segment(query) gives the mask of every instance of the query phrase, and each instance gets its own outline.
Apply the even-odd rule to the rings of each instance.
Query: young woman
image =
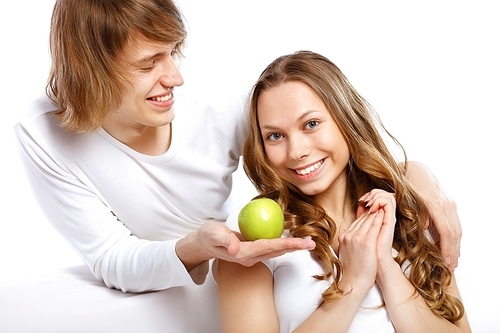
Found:
[[[217,271],[221,319],[224,332],[465,332],[471,332],[455,280],[431,234],[424,229],[429,213],[422,200],[408,181],[405,170],[390,153],[378,129],[386,130],[375,113],[332,62],[319,54],[303,51],[278,58],[267,67],[254,87],[250,102],[249,131],[244,148],[245,170],[262,197],[268,197],[277,201],[285,212],[287,233],[284,237],[311,238],[317,243],[315,249],[294,252],[247,267],[219,260]]]

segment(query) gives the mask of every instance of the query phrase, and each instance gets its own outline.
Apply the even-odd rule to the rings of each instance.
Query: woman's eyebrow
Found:
[[[318,112],[318,110],[310,110],[305,112],[296,120],[301,121],[309,115],[313,113]],[[269,125],[270,124],[265,124],[259,127],[262,129],[272,130],[276,130],[280,128],[279,126]]]

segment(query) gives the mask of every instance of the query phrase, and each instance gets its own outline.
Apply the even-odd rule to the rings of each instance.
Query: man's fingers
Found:
[[[428,227],[435,238],[437,235],[435,234],[437,231],[441,252],[450,269],[453,270],[458,266],[458,261],[460,254],[460,245],[462,234],[461,224],[458,215],[455,203],[453,201],[448,201],[446,205],[441,202],[433,204],[429,207],[429,211],[431,218]]]
[[[236,234],[232,234],[232,237],[230,237],[228,246],[227,247],[227,251],[230,256],[236,256],[240,250],[240,243],[241,243]]]
[[[245,266],[250,266],[257,262],[291,252],[298,250],[312,250],[316,246],[315,242],[310,239],[290,238],[280,238],[276,239],[262,239],[250,242],[240,242],[240,250],[237,255],[229,260],[239,263]]]

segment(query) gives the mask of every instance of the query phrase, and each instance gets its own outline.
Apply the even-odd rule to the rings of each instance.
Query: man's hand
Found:
[[[415,162],[408,162],[407,176],[415,189],[424,201],[429,212],[431,219],[426,226],[432,231],[436,231],[439,236],[439,243],[442,254],[451,270],[454,270],[458,265],[458,259],[460,255],[460,243],[462,235],[461,223],[458,216],[456,203],[443,191],[434,175],[425,165]]]
[[[205,261],[214,258],[218,258],[226,261],[238,263],[245,266],[251,266],[260,261],[294,251],[303,249],[312,250],[315,246],[315,242],[309,239],[291,238],[262,239],[251,242],[243,241],[241,234],[231,230],[223,223],[210,221],[203,224],[199,230],[191,233],[184,238],[178,241],[176,248],[177,255],[184,264],[188,271]]]

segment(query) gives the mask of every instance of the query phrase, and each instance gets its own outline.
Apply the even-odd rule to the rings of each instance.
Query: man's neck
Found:
[[[103,129],[109,134],[119,141],[136,151],[142,154],[153,156],[156,156],[164,154],[170,146],[171,140],[171,123],[164,126],[156,127],[140,126],[132,127],[119,123],[111,123],[109,122],[103,125]]]

